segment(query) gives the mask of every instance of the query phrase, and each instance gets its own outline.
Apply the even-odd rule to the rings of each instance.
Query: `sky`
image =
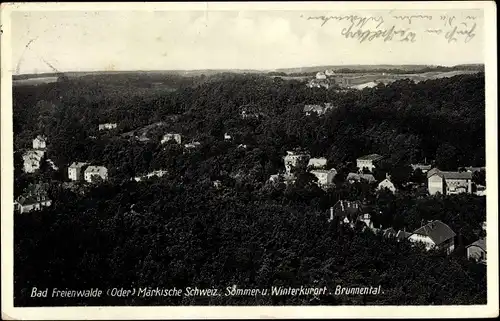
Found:
[[[482,10],[412,11],[333,11],[231,10],[161,11],[14,11],[11,15],[12,45],[12,69],[14,74],[52,72],[51,64],[58,71],[122,70],[255,69],[266,70],[324,65],[381,64],[418,64],[451,66],[456,64],[484,62],[483,15]],[[380,33],[394,26],[396,30],[405,29],[414,33],[413,42],[399,41],[405,38],[394,34],[392,41],[385,41],[383,36],[361,42],[359,38],[346,37],[345,32],[352,23],[347,19],[330,19],[323,25],[320,16],[335,17],[357,16],[368,18],[367,24],[359,26],[360,20],[354,20],[352,31]],[[456,27],[456,31],[471,29],[475,22],[470,39],[466,42],[467,35],[455,33],[457,40],[449,42],[445,35]],[[431,29],[441,30],[441,34],[426,32]],[[413,15],[428,16],[417,18],[407,19]]]

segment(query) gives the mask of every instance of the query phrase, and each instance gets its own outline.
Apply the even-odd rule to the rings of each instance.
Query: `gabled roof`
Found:
[[[470,172],[453,172],[447,171],[445,172],[443,171],[441,172],[445,179],[472,179],[472,173]]]
[[[437,246],[444,242],[454,237],[455,237],[456,233],[446,224],[438,220],[435,220],[421,227],[413,232],[413,234],[419,234],[417,235],[428,236]]]
[[[68,167],[73,168],[80,168],[88,164],[89,163],[83,162],[74,162]]]
[[[376,181],[373,175],[371,174],[363,174],[353,173],[349,173],[346,179],[349,180],[358,180],[356,181],[365,180],[371,183]]]
[[[427,172],[427,178],[429,178],[434,175],[438,175],[443,178],[446,179],[462,179],[466,180],[467,179],[471,180],[472,178],[472,173],[470,172],[465,172],[445,171],[441,171],[437,168],[433,168]]]
[[[480,239],[467,246],[467,248],[474,246],[476,246],[480,248],[485,252],[486,252],[486,238],[482,238],[484,239]]]
[[[370,155],[365,155],[358,158],[356,159],[359,160],[370,160],[374,161],[379,160],[383,158],[384,157],[378,154],[368,154]]]

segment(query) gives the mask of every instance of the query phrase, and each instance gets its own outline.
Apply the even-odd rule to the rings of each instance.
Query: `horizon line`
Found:
[[[91,69],[87,70],[50,71],[23,73],[16,74],[12,72],[12,76],[35,75],[53,74],[76,73],[80,73],[97,72],[101,73],[148,72],[189,72],[212,71],[239,71],[262,72],[283,72],[283,70],[292,69],[299,69],[330,68],[349,69],[349,67],[372,67],[381,66],[381,69],[392,69],[397,70],[403,67],[412,66],[426,68],[424,67],[435,68],[451,68],[463,66],[484,66],[484,63],[475,62],[473,63],[466,63],[451,65],[440,65],[418,64],[359,64],[331,65],[317,65],[311,66],[289,67],[269,69],[235,68],[213,68],[191,69],[138,69],[108,70]]]

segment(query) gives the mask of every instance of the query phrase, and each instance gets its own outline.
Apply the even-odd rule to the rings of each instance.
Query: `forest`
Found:
[[[362,90],[339,91],[334,88],[307,88],[304,82],[260,75],[226,74],[190,77],[170,75],[153,81],[164,84],[153,88],[142,78],[108,80],[110,76],[70,78],[48,84],[14,87],[14,129],[15,197],[32,182],[50,182],[49,193],[54,205],[39,212],[15,216],[15,306],[57,305],[211,305],[242,304],[261,305],[328,304],[387,305],[484,304],[486,300],[486,267],[465,260],[464,247],[477,239],[486,216],[485,198],[473,195],[429,196],[422,190],[406,189],[404,183],[410,181],[420,184],[426,180],[422,173],[412,172],[410,164],[427,160],[443,170],[456,170],[461,166],[485,166],[485,118],[484,73],[417,82],[405,80]],[[82,298],[78,299],[29,298],[32,286],[77,289],[123,287],[200,287],[224,289],[234,284],[246,288],[263,288],[273,286],[381,286],[385,294],[376,296],[345,296],[295,297],[291,296],[221,297]],[[414,231],[423,221],[437,219],[447,223],[457,234],[457,248],[451,257],[437,251],[426,252],[405,242],[397,242],[369,232],[355,231],[327,223],[328,209],[341,199],[362,200],[377,226]],[[322,190],[314,183],[315,177],[306,172],[298,172],[295,185],[269,184],[269,176],[283,170],[283,158],[287,151],[299,147],[307,149],[312,156],[325,157],[338,172],[333,189]],[[379,180],[389,173],[395,178],[400,193],[374,192],[374,187],[365,183],[347,184],[344,177],[355,168],[355,158],[370,153],[385,155],[384,163],[375,175]],[[109,180],[99,185],[67,189],[62,182],[67,181],[67,168],[73,161],[85,161],[106,166],[110,172]],[[35,174],[23,173],[20,151],[30,147],[31,141],[38,133],[48,136],[48,156],[60,169],[54,170],[45,165]],[[201,146],[189,151],[175,143],[159,144],[161,135],[168,132],[181,133],[184,142],[199,141]],[[158,122],[163,125],[149,132],[150,141],[140,142],[120,135]],[[323,116],[304,116],[303,105],[328,103],[335,107]],[[131,178],[158,169],[167,170],[167,176],[135,183]],[[114,131],[98,132],[98,123],[114,122],[119,125]],[[260,117],[243,119],[240,112],[245,109],[258,113]],[[484,173],[474,179],[484,184]],[[224,141],[224,133],[229,133],[233,139]]]

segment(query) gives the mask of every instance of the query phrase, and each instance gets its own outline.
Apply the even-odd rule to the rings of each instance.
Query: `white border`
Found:
[[[212,319],[243,318],[347,318],[361,317],[413,318],[436,317],[440,318],[493,317],[499,315],[498,274],[498,202],[496,196],[498,192],[497,131],[497,115],[496,6],[494,1],[448,1],[440,2],[255,2],[223,3],[219,2],[201,3],[32,3],[2,3],[1,8],[1,22],[3,32],[0,37],[1,59],[1,183],[2,215],[1,219],[2,269],[2,319],[35,319],[39,320],[84,319],[179,319],[202,318]],[[11,201],[13,193],[13,169],[12,96],[12,81],[10,13],[14,11],[71,11],[118,10],[122,11],[187,10],[308,10],[360,10],[423,9],[428,10],[441,9],[477,9],[484,9],[485,29],[488,34],[484,34],[486,81],[486,160],[488,185],[487,210],[488,284],[487,305],[477,306],[330,306],[244,307],[117,307],[35,308],[13,308],[13,206]]]

